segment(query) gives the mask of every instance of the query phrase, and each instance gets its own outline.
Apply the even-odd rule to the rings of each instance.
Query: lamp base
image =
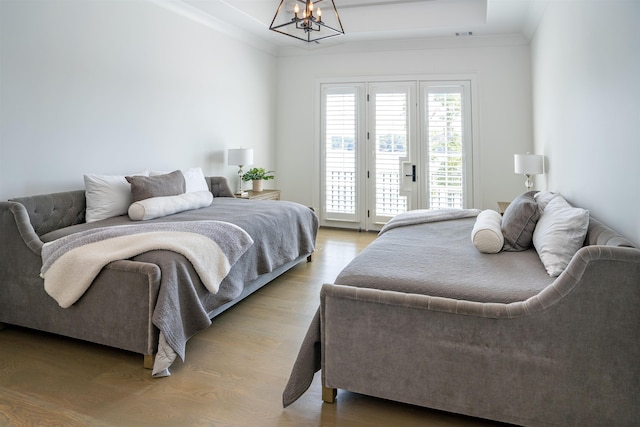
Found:
[[[242,179],[243,173],[242,167],[243,169],[243,165],[239,165],[238,178],[238,188],[235,194],[238,197],[243,197],[248,194],[243,190],[243,183]]]
[[[525,174],[526,179],[525,184],[527,191],[531,191],[531,189],[533,186],[533,182],[531,178],[532,176],[528,174]]]

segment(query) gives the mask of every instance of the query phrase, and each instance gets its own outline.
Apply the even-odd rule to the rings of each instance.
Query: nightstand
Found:
[[[511,202],[497,202],[498,207],[498,211],[500,215],[503,215],[510,203]]]
[[[268,190],[268,189],[260,192],[248,191],[246,196],[240,198],[255,200],[280,200],[280,190]]]

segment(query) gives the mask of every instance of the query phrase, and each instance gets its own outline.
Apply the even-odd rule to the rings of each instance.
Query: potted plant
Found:
[[[267,171],[263,168],[253,168],[248,171],[242,175],[242,181],[252,181],[253,191],[258,192],[263,191],[263,181],[273,179],[276,177],[273,175],[274,171]]]

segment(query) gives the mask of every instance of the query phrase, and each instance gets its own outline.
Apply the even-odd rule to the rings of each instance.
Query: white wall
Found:
[[[226,149],[243,146],[256,148],[255,157],[265,167],[274,168],[275,113],[274,109],[276,60],[274,56],[150,2],[63,0],[37,1],[1,0],[0,9],[0,201],[12,197],[83,188],[82,173],[127,174],[147,168],[165,170],[201,166],[206,175],[222,175],[235,180],[237,168],[226,164]]]
[[[314,152],[314,142],[319,136],[313,127],[317,118],[319,101],[314,95],[319,80],[327,78],[374,76],[401,79],[405,76],[473,75],[477,83],[477,91],[471,94],[477,99],[478,110],[474,120],[479,131],[475,145],[481,149],[475,155],[474,163],[479,166],[476,171],[474,207],[497,209],[496,201],[508,200],[525,191],[524,178],[513,173],[513,154],[533,150],[529,44],[522,39],[511,37],[500,38],[476,38],[404,43],[400,45],[389,43],[380,47],[354,44],[348,49],[343,46],[315,50],[310,53],[280,57],[278,64],[278,117],[276,146],[277,154],[278,185],[283,191],[283,198],[318,207],[318,179],[311,174],[319,160],[319,153]]]
[[[589,209],[595,216],[640,246],[640,81],[640,32],[636,29],[640,18],[640,2],[615,0],[568,1],[550,0],[532,43],[535,151],[546,156],[549,168],[540,183],[552,191],[560,192],[573,204]]]

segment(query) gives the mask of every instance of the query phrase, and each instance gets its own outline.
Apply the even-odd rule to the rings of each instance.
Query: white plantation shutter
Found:
[[[385,216],[390,217],[407,210],[407,197],[399,195],[401,182],[399,166],[399,158],[407,156],[408,113],[407,108],[408,97],[406,91],[390,92],[374,92],[375,100],[375,147],[376,151],[375,170],[375,211],[377,217]]]
[[[358,212],[357,183],[359,179],[357,175],[358,138],[359,116],[358,118],[360,89],[356,86],[337,87],[327,86],[323,88],[323,147],[324,161],[323,165],[324,185],[324,212],[327,219],[356,221]]]
[[[468,184],[465,180],[466,161],[467,153],[470,149],[465,132],[467,132],[468,114],[466,110],[465,85],[460,83],[455,85],[426,85],[424,93],[426,124],[426,138],[428,163],[427,168],[428,207],[432,209],[451,208],[463,208],[465,204],[465,189]]]

